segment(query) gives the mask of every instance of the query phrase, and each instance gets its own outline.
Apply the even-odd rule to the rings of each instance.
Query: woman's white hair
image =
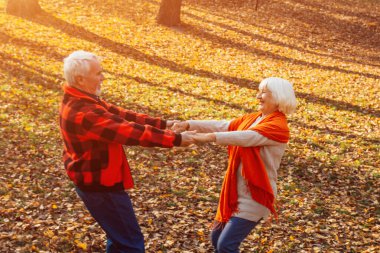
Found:
[[[68,85],[72,85],[75,84],[75,77],[81,75],[81,76],[85,75],[89,72],[90,68],[90,61],[97,60],[97,56],[92,53],[81,50],[72,53],[67,57],[64,60],[64,77],[68,84]]]
[[[274,99],[278,105],[279,111],[284,113],[285,114],[289,114],[294,113],[297,105],[295,94],[293,89],[293,85],[288,81],[284,79],[276,77],[272,77],[264,79],[261,82],[259,86],[260,91],[266,87],[272,94]]]

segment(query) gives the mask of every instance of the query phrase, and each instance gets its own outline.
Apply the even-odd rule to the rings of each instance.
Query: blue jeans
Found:
[[[211,236],[212,243],[216,253],[239,253],[239,247],[241,243],[248,235],[254,228],[258,223],[241,218],[235,217],[231,217],[228,222],[217,227],[212,231]]]
[[[122,191],[114,192],[85,192],[77,188],[76,189],[78,194],[91,214],[105,232],[107,237],[107,253],[141,253],[145,252],[143,235],[137,221],[132,205],[131,201],[127,192]]]

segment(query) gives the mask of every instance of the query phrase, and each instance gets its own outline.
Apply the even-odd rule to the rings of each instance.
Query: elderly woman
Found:
[[[241,243],[255,227],[261,219],[265,218],[271,213],[276,215],[274,204],[277,191],[277,172],[289,138],[289,132],[286,115],[295,111],[296,105],[296,99],[291,82],[280,78],[272,77],[263,80],[260,84],[257,96],[259,103],[259,112],[245,115],[232,121],[204,120],[206,121],[191,120],[178,123],[173,126],[174,131],[196,130],[198,133],[195,138],[196,143],[203,143],[214,142],[220,145],[228,145],[229,163],[222,187],[216,218],[216,224],[211,235],[212,243],[217,253],[226,253],[239,252],[239,247]]]

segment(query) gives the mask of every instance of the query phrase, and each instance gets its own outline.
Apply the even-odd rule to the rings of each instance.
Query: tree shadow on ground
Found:
[[[297,120],[289,120],[289,122],[302,129],[310,129],[315,131],[319,131],[324,134],[332,134],[335,136],[343,136],[347,138],[348,139],[357,140],[361,140],[368,143],[375,144],[379,144],[380,146],[380,138],[369,138],[352,133],[334,129],[329,128],[328,126],[324,127],[320,127],[313,125],[306,124]]]
[[[44,44],[20,38],[13,37],[1,31],[0,32],[0,43],[9,44],[13,44],[11,45],[22,47],[28,47],[33,52],[34,52],[39,55],[46,55],[53,59],[57,61],[62,61],[64,58],[64,56],[57,52],[54,47],[49,46]]]
[[[334,36],[336,41],[344,41],[352,45],[358,45],[366,49],[370,48],[380,50],[380,34],[376,30],[376,25],[372,27],[357,23],[353,20],[343,19],[339,19],[332,15],[328,15],[324,4],[319,6],[319,11],[308,9],[307,11],[289,7],[285,13],[282,13],[289,19],[295,19],[301,23],[305,23],[316,26],[321,31],[317,34],[326,34]],[[313,3],[308,1],[303,3],[306,5],[313,4]],[[346,13],[343,9],[340,13]]]
[[[373,55],[367,55],[359,50],[347,52],[347,48],[334,47],[337,43],[346,45],[359,46],[365,50],[372,50],[376,48],[380,48],[380,36],[378,31],[378,17],[364,15],[367,20],[363,23],[373,22],[370,26],[355,23],[350,20],[340,20],[331,15],[324,14],[330,10],[330,5],[321,5],[318,12],[293,8],[291,5],[294,2],[301,2],[305,5],[320,5],[315,4],[311,1],[301,1],[291,0],[290,2],[272,1],[265,3],[265,5],[256,12],[252,6],[245,6],[245,13],[250,13],[253,15],[240,15],[236,10],[231,13],[225,13],[225,6],[214,1],[211,6],[208,0],[195,1],[189,0],[186,5],[197,11],[210,15],[245,23],[249,25],[266,29],[271,31],[275,34],[280,34],[286,37],[290,37],[308,45],[322,50],[327,52],[333,49],[331,56],[336,56],[348,60],[353,56],[363,61],[371,62],[371,65],[378,66],[380,61],[380,57]],[[353,15],[353,12],[337,7],[332,10],[339,14]],[[296,26],[294,19],[305,25],[306,27]],[[307,40],[310,35],[313,35],[313,40]],[[267,20],[274,19],[277,24]],[[282,27],[283,23],[287,26]]]
[[[257,41],[257,40],[265,42],[285,48],[293,49],[301,52],[319,56],[337,59],[347,62],[359,64],[373,66],[375,67],[380,66],[380,64],[373,64],[368,62],[363,59],[359,60],[347,59],[343,57],[320,52],[317,52],[306,49],[303,47],[292,44],[290,44],[277,40],[272,39],[259,34],[255,34],[220,22],[209,20],[203,17],[184,11],[181,12],[187,16],[203,22],[208,24],[212,24],[231,31],[250,37],[252,40]]]
[[[110,40],[110,39],[102,37],[83,28],[59,19],[47,12],[43,12],[43,14],[29,20],[48,27],[53,27],[71,36],[95,43],[122,56],[161,67],[167,68],[175,72],[183,73],[208,78],[215,80],[221,80],[243,87],[254,89],[259,86],[248,79],[213,73],[209,71],[191,68],[157,56],[148,55],[128,45]],[[206,39],[225,46],[233,46],[240,49],[244,48],[248,51],[256,55],[263,56],[279,60],[292,62],[298,64],[325,70],[338,71],[349,74],[357,74],[362,75],[362,73],[342,69],[335,67],[325,66],[314,63],[310,63],[303,61],[280,56],[260,50],[261,49],[250,48],[245,44],[236,42],[205,32],[194,26],[185,24],[183,28],[184,32]],[[310,102],[326,105],[334,106],[339,110],[343,110],[354,111],[361,114],[379,116],[380,111],[369,108],[364,108],[344,102],[319,97],[314,95],[298,92],[297,96],[305,99]],[[371,74],[363,74],[368,77],[373,78],[380,78],[379,76]]]
[[[212,24],[250,37],[255,40],[259,40],[264,41],[271,44],[293,49],[303,52],[312,54],[320,56],[332,57],[348,62],[361,64],[365,65],[376,66],[380,66],[380,64],[369,63],[367,57],[368,56],[360,55],[360,60],[354,60],[347,57],[346,52],[341,56],[336,55],[336,54],[317,52],[305,49],[306,48],[290,44],[289,44],[266,37],[262,35],[256,34],[251,33],[220,22],[210,20],[196,15],[187,11],[182,10],[180,14],[202,21],[206,23]],[[211,9],[200,1],[195,3],[191,2],[186,3],[186,8],[194,10],[209,15],[212,13],[212,16],[221,17],[228,20],[233,20],[237,22],[242,22],[242,19],[238,20],[230,16],[221,15],[220,13],[215,13],[215,10]],[[253,10],[254,5],[244,4],[241,3],[237,4],[233,2],[226,2],[236,6],[240,6],[240,8],[249,8]],[[290,36],[287,34],[278,32],[274,29],[271,29],[265,26],[265,29],[269,29],[274,33],[278,33],[288,37]],[[213,4],[217,6],[225,7],[225,3],[221,2],[219,3],[214,1]],[[145,1],[157,6],[160,4],[152,0],[145,0]],[[372,22],[376,22],[376,17],[366,15]],[[335,8],[339,13],[343,11]],[[255,23],[254,26],[263,27]],[[374,29],[370,27],[369,31],[371,32]],[[211,12],[205,13],[205,9]],[[380,58],[379,57],[376,62],[380,62]],[[322,9],[320,5],[315,5]],[[355,45],[357,45],[357,41],[354,41]],[[375,44],[377,47],[377,42],[371,44]],[[371,60],[376,60],[376,58],[372,58]],[[329,6],[324,6],[322,7],[326,8]],[[354,16],[358,18],[362,16]],[[324,48],[327,49],[332,49],[330,48]],[[313,4],[309,3],[311,5]]]
[[[216,44],[221,44],[226,47],[230,46],[241,50],[242,49],[253,54],[269,58],[276,60],[280,60],[286,62],[290,62],[301,65],[314,68],[330,71],[336,71],[347,74],[353,74],[365,76],[369,78],[378,79],[380,76],[372,74],[361,73],[359,72],[342,69],[337,67],[329,66],[324,66],[319,64],[306,62],[301,60],[297,60],[282,56],[277,55],[258,49],[250,47],[243,43],[236,42],[204,31],[199,28],[192,25],[187,24],[183,24],[184,32],[201,38],[206,39]],[[367,115],[371,115],[376,117],[380,117],[380,111],[375,109],[369,108],[363,108],[359,106],[351,104],[346,102],[333,100],[334,99],[324,98],[311,94],[300,92],[296,92],[297,97],[304,99],[308,102],[324,105],[333,106],[339,110],[343,110],[354,111],[361,114]],[[242,87],[248,87],[242,83],[238,83],[236,84]]]
[[[3,73],[8,73],[8,75],[12,77],[21,78],[32,84],[36,84],[41,85],[45,88],[55,91],[60,91],[60,84],[63,80],[61,76],[51,73],[37,67],[27,65],[22,61],[13,57],[10,55],[0,52],[0,67]]]
[[[49,27],[53,27],[71,36],[91,42],[96,43],[101,46],[122,56],[150,64],[170,69],[175,72],[183,73],[218,80],[222,80],[231,83],[242,83],[248,86],[252,84],[252,80],[225,75],[217,74],[209,71],[191,68],[174,62],[158,56],[154,56],[146,54],[126,44],[113,41],[107,38],[102,37],[85,29],[84,28],[67,22],[57,18],[49,13],[45,12],[43,14],[37,17],[28,19],[31,21]]]
[[[253,111],[252,108],[249,108],[235,103],[229,102],[224,101],[219,99],[210,98],[202,95],[194,94],[193,93],[181,90],[181,89],[168,86],[163,86],[162,84],[153,82],[143,78],[139,77],[135,77],[130,75],[122,74],[118,74],[111,72],[105,71],[117,77],[123,76],[121,77],[126,78],[127,78],[136,82],[147,85],[153,87],[163,87],[169,91],[198,99],[198,100],[202,100],[213,103],[220,106],[226,106],[232,109],[235,109],[242,110],[248,113]]]
[[[298,3],[305,4],[308,6],[318,9],[322,11],[327,11],[331,12],[335,14],[342,14],[342,15],[350,17],[350,18],[365,19],[366,22],[375,22],[375,23],[379,22],[379,18],[374,15],[371,15],[367,12],[365,12],[361,10],[351,11],[356,9],[353,3],[351,2],[346,1],[343,3],[341,3],[341,5],[337,7],[333,5],[321,4],[320,2],[316,1],[307,1],[307,3],[303,0],[292,0],[292,2]],[[343,10],[342,6],[344,4],[344,8]]]
[[[335,66],[327,66],[316,63],[291,58],[284,56],[279,55],[250,46],[244,43],[238,42],[212,34],[206,31],[199,27],[194,26],[189,24],[184,23],[182,24],[183,32],[208,40],[216,44],[221,45],[225,47],[232,47],[241,50],[243,50],[254,55],[261,56],[275,60],[279,60],[285,62],[292,62],[290,63],[308,67],[329,71],[335,71],[346,74],[352,74],[364,76],[368,78],[379,79],[380,76],[375,74],[365,73],[343,69]]]

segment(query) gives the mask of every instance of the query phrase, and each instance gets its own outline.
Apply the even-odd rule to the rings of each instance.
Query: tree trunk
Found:
[[[180,14],[181,4],[182,0],[162,0],[157,18],[157,22],[160,24],[168,26],[175,26],[180,24]]]
[[[17,16],[26,17],[31,17],[41,12],[42,10],[38,2],[38,0],[8,0],[6,7],[6,12],[9,14]]]

